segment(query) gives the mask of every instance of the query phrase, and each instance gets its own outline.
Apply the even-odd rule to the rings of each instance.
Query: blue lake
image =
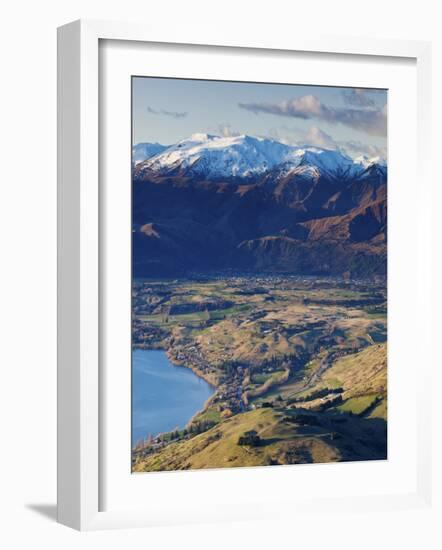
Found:
[[[162,350],[143,350],[137,349],[132,351],[132,445],[150,435],[154,436],[161,433],[184,427],[194,414],[203,408],[205,402],[214,393],[214,389],[205,381],[193,373],[190,369],[173,365]]]

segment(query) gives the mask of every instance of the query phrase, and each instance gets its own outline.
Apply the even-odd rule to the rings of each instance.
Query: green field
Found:
[[[347,400],[341,405],[337,409],[344,412],[350,412],[354,414],[359,415],[367,411],[375,402],[379,396],[375,394],[373,395],[366,395],[358,397],[354,397]]]
[[[284,276],[243,276],[239,275],[212,279],[161,281],[136,280],[133,291],[133,343],[135,347],[165,349],[173,362],[190,368],[218,388],[207,408],[192,420],[195,429],[184,431],[133,451],[134,471],[336,461],[386,457],[387,401],[386,285],[354,281],[348,282]],[[238,445],[238,439],[247,431],[257,432],[260,446],[249,448]],[[307,415],[300,424],[289,419],[294,415]]]

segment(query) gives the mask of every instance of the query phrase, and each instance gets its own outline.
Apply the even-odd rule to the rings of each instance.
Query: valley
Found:
[[[132,453],[132,469],[137,472],[146,471],[378,459],[386,458],[387,382],[387,350],[386,287],[384,279],[356,279],[349,277],[329,277],[237,272],[231,270],[227,272],[197,273],[174,279],[134,279],[132,295],[133,305],[133,345],[135,349],[163,349],[173,364],[186,367],[211,384],[216,390],[202,409],[187,424],[168,433],[154,434],[137,442]]]
[[[383,459],[387,458],[387,164],[381,157],[350,157],[340,149],[295,145],[250,135],[219,136],[198,132],[169,146],[141,142],[133,148],[132,229],[133,264],[132,311],[132,342],[134,350],[159,350],[172,365],[186,368],[214,388],[201,409],[166,433],[154,433],[146,423],[144,436],[135,441],[132,453],[133,472]],[[188,392],[177,390],[177,410],[189,399]]]

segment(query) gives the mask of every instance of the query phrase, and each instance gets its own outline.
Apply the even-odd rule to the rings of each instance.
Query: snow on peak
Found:
[[[308,146],[296,148],[296,155],[302,159],[300,164],[304,166],[311,166],[317,168],[319,172],[337,176],[347,174],[352,168],[354,163],[352,159],[345,154],[339,151]]]
[[[302,169],[309,167],[313,169],[315,174],[321,173],[331,176],[357,175],[366,169],[366,163],[360,160],[354,161],[345,154],[339,151],[307,146],[302,147],[284,144],[274,140],[246,135],[232,136],[226,137],[202,133],[195,133],[189,137],[148,157],[141,166],[142,170],[152,170],[161,173],[171,173],[178,170],[207,178],[246,178],[260,175],[277,168],[286,174],[297,168]]]
[[[366,156],[368,155],[360,155],[354,159],[354,163],[363,166],[364,168],[368,168],[373,165],[378,165],[384,167],[386,167],[386,160],[382,158],[380,156],[370,157]]]
[[[243,135],[230,137],[225,137],[203,134],[194,134],[189,137],[168,148],[159,154],[147,160],[143,167],[162,172],[172,171],[176,169],[190,170],[192,173],[214,178],[227,177],[248,177],[263,173],[286,161],[291,152],[291,147],[275,141]]]
[[[202,142],[203,142],[215,139],[217,136],[205,133],[194,133],[187,139],[182,141]]]
[[[139,143],[134,145],[132,149],[132,160],[135,165],[146,160],[147,159],[165,150],[167,146],[156,143]]]

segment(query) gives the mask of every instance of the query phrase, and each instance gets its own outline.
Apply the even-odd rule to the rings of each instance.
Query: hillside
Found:
[[[364,349],[360,352],[339,358],[330,366],[316,383],[297,395],[299,406],[310,408],[322,403],[327,399],[327,395],[318,400],[308,398],[327,389],[341,388],[343,390],[341,394],[343,402],[336,409],[340,411],[352,413],[373,418],[380,418],[387,421],[387,343],[374,344]]]
[[[141,452],[136,457],[133,467],[133,472],[211,468],[309,463],[321,463],[350,460],[360,460],[385,458],[385,421],[378,419],[364,419],[339,413],[317,414],[313,412],[300,415],[290,409],[282,410],[264,408],[236,415],[211,429],[188,440],[170,444],[161,451],[144,458]],[[260,444],[256,446],[246,446],[238,444],[240,436],[251,430],[255,430],[260,438]]]
[[[254,399],[251,392],[247,401],[252,410],[237,413],[229,418],[220,416],[212,405],[194,421],[215,420],[215,426],[198,435],[183,435],[178,442],[169,444],[152,452],[140,449],[134,452],[133,468],[134,472],[168,470],[327,462],[354,460],[386,459],[387,401],[387,345],[379,344],[364,345],[362,350],[354,353],[345,352],[341,347],[331,348],[329,355],[321,353],[311,362],[307,363],[299,374],[289,378],[280,376],[276,387],[269,387],[262,395]],[[252,431],[259,437],[259,445],[239,445],[240,438]],[[265,375],[246,374],[245,384],[250,387],[267,379]],[[210,342],[216,341],[212,332]]]
[[[286,273],[336,275],[347,272],[356,277],[386,274],[386,192],[387,174],[385,165],[378,162],[354,161],[339,152],[313,148],[293,148],[277,142],[244,136],[236,138],[221,138],[197,134],[136,164],[133,171],[133,239],[135,276],[178,276],[197,271],[209,271],[230,269]]]

